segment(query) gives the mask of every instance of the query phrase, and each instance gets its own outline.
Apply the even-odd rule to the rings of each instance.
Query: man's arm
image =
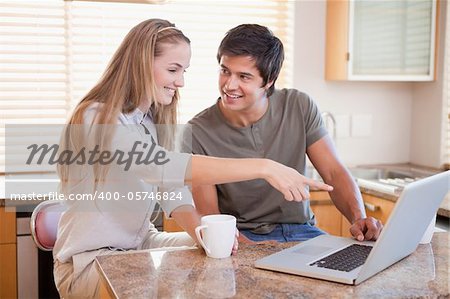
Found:
[[[338,209],[349,221],[352,225],[350,231],[354,237],[360,240],[364,239],[369,240],[374,240],[378,238],[382,228],[382,224],[376,218],[366,216],[361,194],[356,183],[348,171],[339,160],[334,146],[329,136],[326,135],[307,148],[307,153],[309,158],[325,182],[330,185],[334,186],[334,190],[329,192],[334,204]]]
[[[217,191],[215,185],[203,185],[199,186],[192,186],[192,193],[197,211],[202,215],[220,214],[218,204],[218,200]]]
[[[195,203],[196,209],[200,215],[221,214],[218,204],[217,188],[213,185],[203,185],[192,188],[192,193]],[[238,234],[238,238],[239,242],[249,244],[258,244],[252,241],[247,238],[242,234]]]

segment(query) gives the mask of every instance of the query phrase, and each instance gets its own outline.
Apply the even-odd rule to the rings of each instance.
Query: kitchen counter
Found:
[[[400,195],[394,195],[380,191],[370,189],[370,188],[359,187],[361,193],[372,195],[381,198],[386,199],[390,201],[395,202],[397,201]],[[438,208],[437,214],[445,217],[450,218],[450,193],[448,193],[441,204],[439,210]]]
[[[23,174],[15,175],[12,179],[32,179],[33,183],[27,182],[27,184],[19,183],[16,189],[16,185],[9,182],[9,188],[20,190],[26,193],[32,193],[45,194],[54,193],[58,188],[58,179],[56,173],[40,173],[38,174]],[[397,164],[381,164],[361,165],[356,168],[376,168],[404,172],[412,171],[431,174],[443,171],[435,168],[426,167],[409,163],[399,163]],[[0,206],[16,206],[18,210],[31,212],[33,209],[40,201],[35,200],[19,201],[12,201],[8,199],[5,199],[5,188],[0,188]],[[392,194],[368,188],[360,187],[361,192],[395,202],[398,198],[399,194],[394,195]],[[450,193],[441,205],[441,206],[436,214],[450,218]],[[0,175],[0,186],[5,186],[5,176]]]
[[[409,173],[409,172],[421,174],[424,176],[432,175],[444,171],[441,169],[427,167],[409,163],[399,163],[397,164],[377,164],[359,165],[355,167],[350,167],[349,169],[353,168],[358,169],[358,168],[367,169],[379,169],[403,173]],[[401,193],[394,194],[366,187],[359,186],[361,193],[363,193],[385,199],[393,202],[397,201]],[[448,193],[437,212],[437,214],[445,217],[450,218],[450,193]],[[311,191],[315,191],[312,188]]]
[[[44,200],[53,199],[57,199],[59,180],[56,173],[24,173],[22,174],[0,175],[0,206],[15,207],[17,212],[32,212],[36,205],[37,205]],[[12,194],[16,194],[17,198],[13,198]]]
[[[363,187],[359,187],[361,193],[371,195],[380,198],[395,202],[397,201],[400,195],[401,194],[395,195],[372,189]],[[445,198],[441,204],[439,210],[438,208],[437,214],[445,217],[450,218],[450,192]],[[325,202],[317,203],[316,201],[316,204],[325,204]],[[329,201],[331,204],[331,199]],[[310,190],[313,191],[315,190]]]
[[[228,258],[219,260],[207,258],[202,250],[194,249],[173,251],[157,250],[136,251],[96,257],[96,261],[102,281],[101,294],[107,298],[223,298],[231,297],[246,298],[376,298],[393,297],[397,298],[422,297],[433,298],[450,296],[449,287],[449,271],[450,241],[448,233],[435,233],[431,244],[422,245],[411,255],[357,286],[352,286],[258,269],[253,266],[257,259],[294,245],[295,243],[280,243],[257,245],[253,246],[241,244],[238,255]]]

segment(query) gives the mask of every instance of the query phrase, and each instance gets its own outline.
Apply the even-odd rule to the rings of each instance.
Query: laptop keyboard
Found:
[[[357,244],[353,244],[343,249],[325,257],[310,264],[310,266],[316,266],[322,268],[326,268],[340,271],[349,272],[358,267],[363,265],[372,248],[372,246],[361,245]]]

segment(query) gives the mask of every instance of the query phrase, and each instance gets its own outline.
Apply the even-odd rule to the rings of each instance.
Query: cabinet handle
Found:
[[[365,202],[364,201],[364,205],[367,210],[374,212],[380,209],[380,206]]]

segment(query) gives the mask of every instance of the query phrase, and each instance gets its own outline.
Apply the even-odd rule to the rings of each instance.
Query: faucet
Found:
[[[324,122],[326,128],[329,132],[330,123],[331,121],[332,129],[332,138],[335,145],[336,146],[337,133],[336,132],[336,120],[334,116],[331,112],[325,111],[321,113],[321,116]]]

